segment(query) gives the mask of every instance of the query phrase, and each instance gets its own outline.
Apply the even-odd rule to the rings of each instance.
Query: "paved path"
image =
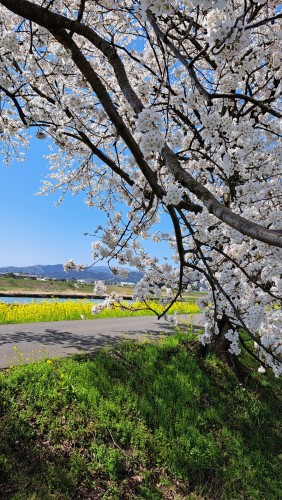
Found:
[[[164,333],[174,331],[172,327],[163,319],[159,320],[155,317],[129,317],[127,318],[80,320],[8,325],[0,325],[0,369],[44,358],[61,357],[86,352],[112,344],[125,338],[140,340],[147,338],[155,338]],[[196,326],[201,324],[202,316],[201,314],[179,316],[179,325],[184,328],[192,324]]]

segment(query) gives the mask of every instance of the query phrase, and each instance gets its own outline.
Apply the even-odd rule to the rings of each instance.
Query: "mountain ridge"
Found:
[[[111,280],[116,282],[120,282],[124,281],[136,283],[142,278],[144,274],[136,270],[128,269],[128,278],[123,278],[113,274],[107,266],[97,266],[80,271],[73,271],[65,272],[62,264],[48,265],[37,264],[39,265],[25,266],[10,266],[0,267],[0,273],[23,273],[51,278],[62,279],[68,279],[72,278],[77,279],[85,279],[86,281],[99,280]]]

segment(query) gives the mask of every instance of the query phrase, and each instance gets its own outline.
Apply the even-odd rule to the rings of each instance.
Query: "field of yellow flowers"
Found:
[[[130,310],[121,307],[117,305],[109,310],[106,309],[98,314],[93,315],[91,311],[94,302],[85,299],[76,301],[70,299],[63,302],[60,302],[55,299],[51,301],[45,300],[40,302],[36,302],[17,304],[0,303],[0,324],[30,323],[37,322],[71,320],[84,319],[107,318],[113,318],[117,317],[153,315],[153,312],[144,308],[144,304],[136,302],[130,305]],[[193,299],[186,302],[178,302],[173,305],[168,314],[192,314],[201,312]],[[155,302],[150,304],[159,314],[163,310],[162,306]],[[132,309],[138,309],[133,312]]]

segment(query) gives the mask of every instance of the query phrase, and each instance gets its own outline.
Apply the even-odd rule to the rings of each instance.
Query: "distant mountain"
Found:
[[[109,280],[117,282],[126,281],[136,283],[142,279],[143,273],[133,270],[128,269],[129,274],[126,279],[112,274],[107,266],[96,266],[79,272],[75,271],[65,272],[62,264],[58,264],[56,265],[38,265],[22,267],[9,266],[0,268],[0,273],[26,273],[32,275],[42,276],[51,278],[64,279],[74,278],[77,279],[83,279],[87,281],[100,280]]]

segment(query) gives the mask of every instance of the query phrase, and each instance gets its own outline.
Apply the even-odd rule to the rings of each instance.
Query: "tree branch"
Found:
[[[223,222],[245,235],[273,246],[276,246],[282,248],[282,231],[278,231],[270,230],[256,223],[250,221],[234,213],[229,209],[220,204],[210,191],[197,181],[187,172],[183,168],[170,148],[166,144],[162,151],[162,155],[166,165],[169,170],[174,176],[177,181],[184,187],[188,189],[200,199],[209,212]]]

